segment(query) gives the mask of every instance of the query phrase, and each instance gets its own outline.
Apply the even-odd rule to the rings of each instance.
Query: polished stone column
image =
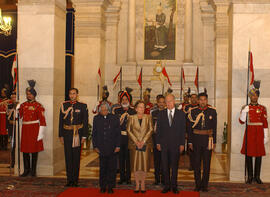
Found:
[[[118,31],[118,26],[120,18],[120,12],[121,6],[122,4],[120,0],[115,0],[112,4],[108,6],[107,10],[105,12],[106,23],[105,42],[105,56],[104,77],[105,83],[108,87],[110,92],[110,101],[117,102],[117,91],[113,91],[113,80],[111,80],[115,77],[115,73],[119,72],[119,66],[117,66],[118,62]]]
[[[27,80],[32,79],[36,80],[37,100],[44,106],[47,125],[44,140],[44,151],[39,153],[37,169],[37,175],[46,176],[51,176],[64,169],[64,154],[63,145],[59,142],[58,135],[58,122],[59,108],[61,103],[64,99],[65,89],[65,50],[66,0],[38,0],[18,0],[18,53],[19,75],[20,104],[26,100],[25,90],[28,85]],[[21,155],[21,173],[23,170],[22,153]],[[15,170],[17,167],[18,162],[16,162]],[[16,169],[14,173],[18,173]]]
[[[80,100],[88,105],[90,118],[90,122],[93,115],[92,113],[92,109],[97,101],[97,77],[98,69],[101,68],[102,74],[101,87],[104,83],[105,57],[105,41],[106,21],[105,12],[112,1],[108,0],[72,0],[75,10],[75,32],[74,71],[74,86],[79,89]]]
[[[192,63],[193,61],[193,0],[186,0],[185,7],[185,16],[184,29],[185,27],[184,33],[185,37],[184,44],[184,62],[187,63]]]
[[[129,0],[128,8],[129,12],[128,17],[128,62],[135,62],[136,58],[136,0]]]

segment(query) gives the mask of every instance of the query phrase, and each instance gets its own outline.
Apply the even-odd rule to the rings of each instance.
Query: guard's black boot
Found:
[[[28,175],[30,172],[30,154],[28,153],[23,153],[23,157],[24,167],[24,173],[20,175],[20,177],[24,177],[28,176]]]
[[[32,153],[32,160],[31,175],[32,177],[36,177],[36,169],[37,165],[38,153]]]
[[[248,178],[246,182],[246,184],[252,184],[253,178],[253,170],[252,157],[248,157],[246,158],[247,166]]]
[[[258,183],[259,184],[263,184],[263,183],[260,178],[261,165],[262,157],[256,157],[255,162],[255,174],[254,181]]]

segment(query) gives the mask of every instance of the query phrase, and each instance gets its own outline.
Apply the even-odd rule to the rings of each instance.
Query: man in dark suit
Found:
[[[100,164],[100,180],[99,178],[100,186],[100,193],[106,193],[106,187],[108,187],[108,193],[113,193],[113,189],[115,181],[116,176],[117,164],[117,154],[120,150],[120,144],[121,136],[120,123],[119,118],[115,115],[109,113],[109,105],[106,103],[102,103],[99,108],[99,114],[94,117],[93,124],[93,130],[92,137],[93,147],[95,151],[99,154]]]
[[[183,152],[185,143],[186,121],[186,116],[184,112],[179,110],[175,108],[175,99],[174,95],[170,94],[166,96],[165,100],[167,108],[158,114],[157,125],[157,136],[156,138],[157,148],[161,153],[162,166],[165,184],[165,186],[161,193],[168,193],[172,188],[172,192],[177,194],[179,192],[177,188],[178,164],[180,153]],[[170,170],[172,171],[171,176],[170,175]]]
[[[81,144],[83,144],[88,135],[88,112],[87,105],[83,103],[77,101],[78,95],[78,89],[72,87],[69,91],[69,95],[70,101],[63,102],[60,108],[59,125],[59,137],[62,144],[64,144],[65,159],[66,165],[67,182],[66,187],[74,186],[72,187],[78,187],[78,183],[80,164],[81,148]]]
[[[210,171],[211,158],[212,150],[214,150],[216,145],[216,136],[217,120],[217,116],[216,109],[209,105],[208,104],[208,96],[206,92],[198,94],[199,102],[199,106],[193,108],[189,111],[188,120],[190,123],[188,128],[188,132],[189,136],[188,139],[189,147],[193,152],[193,161],[195,184],[196,184],[195,191],[200,191],[207,192],[208,190],[209,175]],[[203,160],[203,177],[201,174],[201,163]]]

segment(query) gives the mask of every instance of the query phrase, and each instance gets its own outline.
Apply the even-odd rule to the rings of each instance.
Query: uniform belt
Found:
[[[72,147],[75,148],[80,147],[80,140],[78,130],[82,128],[83,128],[83,124],[75,125],[65,125],[64,123],[63,128],[67,130],[72,130],[73,132],[73,138]]]
[[[15,125],[16,121],[14,120],[9,120],[9,124]]]
[[[25,125],[35,124],[39,123],[39,120],[35,120],[33,121],[23,121],[22,124]]]
[[[248,125],[255,126],[263,126],[263,123],[261,122],[248,122],[247,126]]]
[[[194,134],[203,135],[207,135],[212,136],[213,132],[213,130],[212,129],[208,130],[202,130],[194,129],[193,132]]]
[[[6,112],[0,112],[0,114],[6,114]]]
[[[82,128],[83,128],[83,124],[75,125],[66,125],[64,124],[63,128],[66,130],[78,130]]]
[[[127,131],[121,131],[121,135],[127,135]]]

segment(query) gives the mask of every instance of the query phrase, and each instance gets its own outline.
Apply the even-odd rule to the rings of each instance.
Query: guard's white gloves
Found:
[[[42,140],[44,138],[45,128],[47,127],[43,126],[40,126],[37,140],[38,141]]]
[[[249,106],[248,105],[246,106],[241,110],[240,115],[240,119],[242,122],[246,122],[247,113],[249,112]]]
[[[268,128],[264,128],[264,144],[267,144],[269,140],[268,132]]]
[[[19,110],[21,105],[19,102],[16,107],[16,110]]]

